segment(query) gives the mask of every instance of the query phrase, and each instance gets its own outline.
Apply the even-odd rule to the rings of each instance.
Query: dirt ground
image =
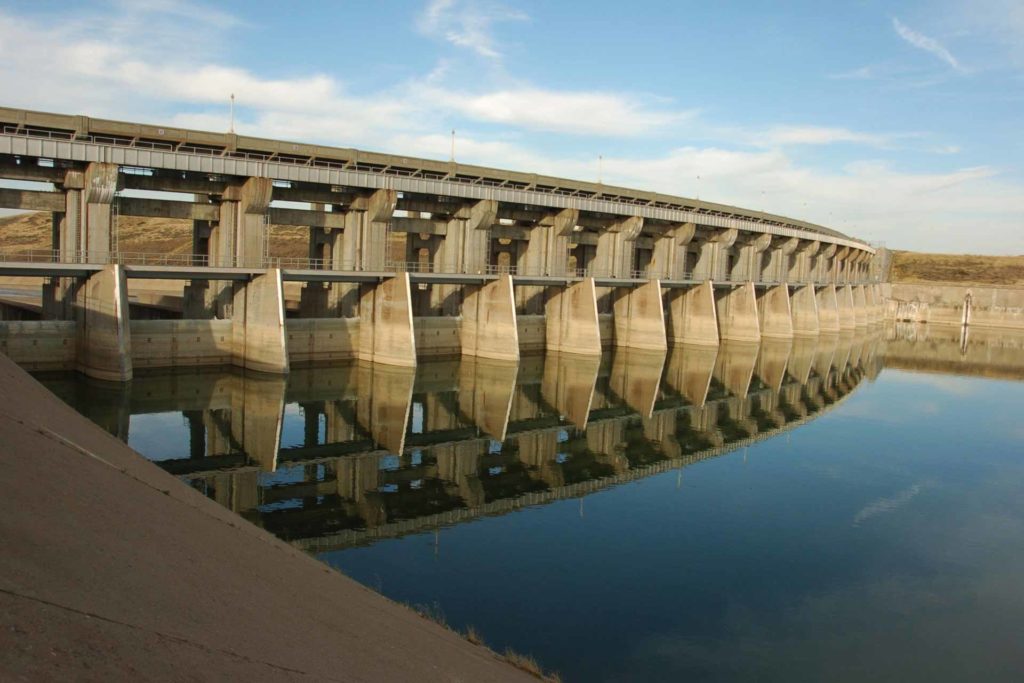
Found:
[[[1024,285],[1024,256],[997,256],[934,254],[906,251],[893,251],[893,260],[891,274],[891,281],[909,283],[932,282],[1001,285]]]

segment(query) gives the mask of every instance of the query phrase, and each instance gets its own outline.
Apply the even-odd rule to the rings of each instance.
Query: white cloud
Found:
[[[876,69],[870,66],[864,66],[849,71],[831,74],[827,77],[836,80],[867,80],[876,77]]]
[[[493,33],[493,26],[498,23],[512,21],[523,21],[529,18],[526,14],[496,3],[477,0],[430,0],[418,20],[418,29],[425,35],[440,37],[455,45],[469,49],[486,58],[497,59],[501,57]]]
[[[897,18],[893,16],[892,21],[894,29],[903,40],[912,46],[930,53],[945,62],[954,69],[962,72],[967,71],[947,48],[935,39],[915,31],[904,24]]]
[[[890,143],[890,136],[852,131],[844,128],[813,126],[778,126],[770,129],[758,136],[759,143],[770,146],[781,145],[822,145],[838,143],[859,143],[874,146],[883,146]]]

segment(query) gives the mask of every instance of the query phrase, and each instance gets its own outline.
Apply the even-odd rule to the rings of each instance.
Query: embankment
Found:
[[[0,680],[166,680],[507,681],[536,680],[500,661],[494,654],[376,594],[241,519],[164,472],[71,409],[0,354],[0,642]]]

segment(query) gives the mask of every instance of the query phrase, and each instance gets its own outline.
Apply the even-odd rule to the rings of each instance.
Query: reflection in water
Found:
[[[179,457],[163,457],[158,463],[210,497],[281,536],[309,549],[333,548],[577,495],[717,455],[807,419],[853,391],[865,372],[861,364],[878,339],[846,335],[814,343],[771,341],[759,345],[726,343],[719,348],[675,347],[668,354],[619,350],[599,358],[557,355],[526,357],[520,364],[471,359],[423,363],[417,370],[369,364],[295,370],[287,380],[228,371],[139,376],[122,390],[89,391],[90,401],[79,401],[82,381],[49,381],[55,390],[111,432],[132,443],[132,421],[146,414],[181,414],[188,429],[165,428],[160,441],[179,445]]]
[[[1024,568],[1020,407],[1024,384],[946,376],[956,374],[1024,380],[1024,337],[973,330],[902,327],[758,346],[678,347],[663,355],[617,352],[595,359],[531,356],[511,365],[469,359],[423,363],[415,372],[363,365],[297,370],[285,381],[224,371],[138,376],[127,388],[55,377],[46,383],[98,423],[208,496],[386,595],[409,603],[437,605],[455,628],[475,627],[493,646],[527,652],[568,680],[817,680],[834,678],[904,680],[1016,679],[1022,663],[1013,633],[1024,616],[1017,579]],[[839,410],[820,417],[861,387]]]

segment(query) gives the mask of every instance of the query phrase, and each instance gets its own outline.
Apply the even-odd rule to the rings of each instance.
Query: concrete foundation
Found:
[[[284,298],[280,269],[269,269],[265,274],[256,276],[250,281],[235,287],[232,321],[234,344],[233,348],[235,364],[250,370],[287,375],[289,367],[284,318]]]
[[[820,334],[837,334],[840,329],[840,325],[836,289],[834,285],[829,284],[820,288],[816,293],[819,327]]]
[[[844,285],[840,287],[836,287],[836,294],[839,324],[840,330],[853,330],[856,326],[856,318],[854,308],[854,302],[852,288],[848,285]]]

